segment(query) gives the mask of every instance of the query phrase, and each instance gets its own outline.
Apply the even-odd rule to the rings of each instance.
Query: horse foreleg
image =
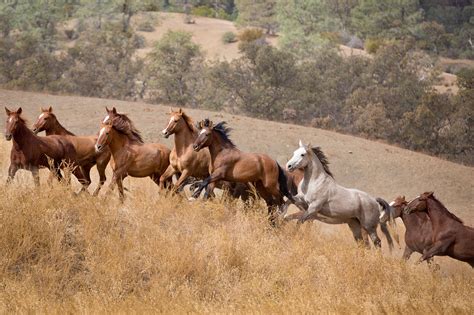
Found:
[[[90,168],[89,166],[85,167],[81,167],[80,166],[73,168],[73,173],[78,180],[82,186],[80,191],[78,192],[82,192],[87,191],[87,189],[91,183],[90,174]]]
[[[19,168],[17,164],[12,164],[14,163],[10,164],[8,172],[8,177],[6,183],[9,184],[10,184],[13,179],[14,179],[15,175]]]
[[[177,174],[177,170],[174,169],[172,165],[169,165],[165,171],[160,177],[159,181],[159,185],[160,191],[164,189],[165,189],[165,184],[176,172]]]
[[[406,245],[402,256],[402,257],[404,260],[408,260],[409,259],[413,252],[413,250],[407,246]]]
[[[31,167],[30,171],[31,171],[34,181],[36,187],[39,187],[40,185],[39,171],[38,167],[34,166],[36,167]]]
[[[115,182],[118,188],[119,196],[120,201],[123,202],[125,198],[123,184],[123,179],[127,176],[125,175],[119,175],[115,173],[114,174],[114,178],[112,179],[116,181]]]
[[[100,163],[98,160],[97,164],[96,164],[99,175],[99,184],[95,190],[93,194],[93,196],[97,196],[98,195],[100,190],[104,184],[106,180],[105,169],[106,171],[107,163],[109,161],[105,162],[101,161]]]
[[[222,170],[215,170],[210,176],[203,180],[195,192],[193,193],[192,197],[196,199],[197,198],[199,197],[201,193],[209,184],[223,179],[224,175],[224,171]]]
[[[298,221],[299,224],[301,224],[305,222],[308,218],[314,215],[315,216],[317,215],[320,210],[321,204],[323,203],[319,202],[314,202],[309,204],[307,209]]]
[[[173,190],[175,192],[179,191],[183,188],[181,186],[185,183],[189,176],[189,171],[188,169],[184,169],[178,179]],[[161,182],[161,179],[160,180]]]
[[[450,238],[444,238],[437,241],[430,247],[425,249],[423,254],[419,261],[417,262],[419,263],[423,262],[423,261],[431,258],[436,255],[438,255],[444,253],[454,240],[454,237]]]

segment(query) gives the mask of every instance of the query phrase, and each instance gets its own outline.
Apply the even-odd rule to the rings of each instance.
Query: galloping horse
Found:
[[[408,204],[404,196],[400,196],[390,203],[390,205],[394,210],[394,218],[401,217],[406,229],[405,234],[405,244],[406,244],[403,255],[403,259],[408,260],[413,252],[417,252],[423,254],[424,250],[432,246],[433,229],[431,221],[426,212],[415,212],[408,214],[403,211]],[[431,262],[431,258],[426,260],[429,264]]]
[[[210,154],[208,149],[204,149],[197,152],[193,149],[193,144],[198,134],[191,118],[181,108],[177,111],[170,110],[170,119],[167,126],[162,132],[165,139],[174,134],[174,143],[175,145],[170,154],[170,164],[165,172],[160,179],[160,187],[163,188],[165,182],[169,180],[174,174],[181,174],[178,179],[175,185],[177,191],[186,181],[191,176],[197,179],[204,179],[208,177],[211,172]],[[250,196],[249,188],[246,184],[238,183],[232,183],[223,181],[219,181],[216,187],[229,191],[230,195],[235,198],[241,198],[246,201]]]
[[[142,139],[141,135],[127,116],[122,114],[102,124],[95,147],[97,152],[103,151],[107,146],[110,148],[114,161],[113,177],[112,181],[116,183],[119,189],[120,200],[124,199],[123,185],[122,182],[126,176],[139,177],[150,177],[158,186],[160,177],[169,165],[169,160],[170,150],[164,145],[155,143],[145,144]]]
[[[294,197],[296,205],[306,212],[299,218],[299,222],[302,223],[311,217],[326,223],[333,224],[348,224],[357,242],[363,240],[361,228],[366,229],[375,247],[381,247],[381,242],[376,231],[382,211],[380,211],[380,206],[387,212],[392,212],[393,210],[383,199],[379,198],[375,199],[368,194],[358,190],[345,188],[336,183],[329,169],[327,159],[323,152],[318,148],[312,148],[308,145],[304,145],[300,140],[299,147],[294,153],[292,158],[287,163],[287,168],[290,172],[296,169],[303,168],[305,172],[303,181],[298,185],[298,194]],[[385,222],[382,222],[381,228],[387,239],[390,249],[393,248],[393,242]],[[389,214],[393,219],[393,214]]]
[[[432,258],[434,256],[448,256],[467,263],[474,268],[474,229],[463,224],[462,220],[453,214],[438,200],[434,197],[433,192],[426,192],[408,203],[404,211],[408,214],[415,212],[426,212],[431,220],[433,229],[432,234],[432,245],[425,249],[419,262]]]
[[[98,154],[95,150],[95,145],[97,136],[76,136],[61,125],[58,120],[51,107],[47,109],[41,108],[41,113],[33,127],[33,132],[36,134],[42,131],[45,131],[46,135],[58,135],[67,136],[74,146],[76,153],[76,164],[80,166],[86,179],[85,188],[89,186],[91,182],[90,175],[90,171],[93,166],[97,164],[97,169],[99,174],[100,180],[99,184],[92,195],[97,196],[106,179],[105,171],[108,163],[110,161],[111,155],[110,149],[107,148]]]
[[[12,140],[13,144],[11,152],[7,183],[12,181],[18,169],[25,169],[31,171],[33,176],[35,185],[39,187],[39,167],[49,168],[60,181],[62,177],[60,171],[60,167],[63,161],[71,165],[76,158],[76,153],[72,144],[65,137],[59,136],[52,136],[42,137],[36,136],[26,125],[26,121],[21,117],[22,110],[21,106],[17,111],[11,111],[5,107],[7,118],[5,132],[6,141]],[[73,173],[83,185],[85,180],[79,168],[74,168]],[[49,164],[48,158],[52,159],[52,165]]]
[[[192,196],[196,198],[200,195],[201,191],[209,185],[212,189],[217,181],[224,180],[233,182],[248,183],[254,183],[258,194],[264,199],[268,207],[269,214],[273,214],[273,207],[282,205],[284,201],[283,197],[292,198],[287,186],[287,179],[283,170],[276,161],[272,159],[266,154],[246,153],[239,150],[229,138],[230,129],[226,127],[226,122],[221,122],[215,125],[208,118],[198,124],[200,129],[198,136],[194,142],[193,147],[195,151],[199,151],[208,146],[210,152],[212,169],[211,175],[204,180]],[[205,196],[207,199],[207,191]]]

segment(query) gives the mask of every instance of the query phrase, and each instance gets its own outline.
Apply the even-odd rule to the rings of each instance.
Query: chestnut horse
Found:
[[[127,176],[138,177],[150,177],[158,186],[160,177],[169,165],[169,160],[170,150],[164,145],[155,143],[145,144],[142,139],[141,135],[127,116],[121,113],[120,115],[102,124],[95,147],[97,152],[102,152],[107,146],[110,148],[114,161],[113,177],[112,181],[116,183],[119,189],[120,200],[124,199],[123,179]]]
[[[404,196],[400,196],[390,203],[390,205],[394,210],[394,218],[400,217],[405,225],[405,247],[403,255],[403,259],[408,260],[414,251],[423,254],[424,250],[432,246],[433,230],[431,220],[426,212],[420,212],[406,213],[403,211],[408,204]],[[431,257],[426,261],[431,264]]]
[[[248,183],[254,183],[258,194],[264,199],[268,207],[269,214],[273,214],[273,206],[281,206],[284,202],[283,197],[292,198],[287,185],[287,179],[283,170],[277,162],[265,154],[247,153],[240,151],[229,138],[230,129],[226,126],[226,122],[221,122],[215,125],[208,118],[198,124],[200,129],[198,136],[194,142],[193,147],[194,151],[199,151],[206,147],[209,148],[211,159],[212,173],[200,184],[198,189],[194,192],[193,197],[197,198],[205,187],[210,186],[211,192],[217,181],[224,180],[233,182]],[[208,195],[206,190],[205,199]]]
[[[30,170],[33,176],[35,185],[39,187],[39,167],[50,168],[56,177],[61,180],[60,166],[64,162],[71,166],[76,157],[76,153],[72,143],[62,136],[52,136],[42,137],[36,136],[26,125],[26,121],[21,117],[22,110],[21,106],[17,111],[11,111],[5,107],[7,118],[5,130],[5,137],[7,141],[12,140],[13,144],[11,151],[7,183],[10,183],[19,169]],[[78,167],[72,170],[74,174],[82,184],[85,182],[84,177]],[[50,165],[48,159],[53,160]]]
[[[404,211],[409,214],[413,212],[423,212],[427,213],[432,223],[433,231],[432,240],[433,244],[424,250],[422,257],[420,258],[420,262],[428,259],[434,256],[448,256],[467,263],[474,268],[474,229],[463,224],[462,220],[453,214],[438,200],[434,197],[433,192],[426,192],[408,203]]]
[[[209,149],[204,149],[197,152],[193,150],[193,143],[198,134],[191,118],[181,108],[177,111],[170,110],[170,119],[166,128],[162,130],[163,137],[167,138],[171,135],[174,135],[174,143],[175,145],[170,154],[170,164],[165,172],[160,179],[160,187],[163,188],[165,182],[171,178],[174,174],[180,174],[175,186],[177,191],[181,188],[188,178],[192,176],[196,179],[204,179],[208,177],[211,172],[210,157]],[[232,197],[237,198],[241,197],[244,201],[249,199],[250,195],[249,188],[247,184],[218,181],[217,187],[228,191]]]
[[[60,135],[67,136],[74,146],[76,153],[77,160],[75,161],[81,168],[86,181],[85,188],[89,186],[91,182],[90,173],[91,168],[96,164],[100,180],[98,185],[93,194],[95,197],[99,192],[106,180],[105,171],[111,157],[111,151],[107,148],[100,153],[95,152],[95,145],[97,136],[76,136],[61,125],[53,111],[51,106],[47,109],[41,108],[41,113],[33,127],[33,132],[36,134],[42,131],[45,131],[46,135]]]

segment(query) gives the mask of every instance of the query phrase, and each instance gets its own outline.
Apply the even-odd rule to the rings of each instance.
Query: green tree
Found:
[[[152,51],[147,57],[147,77],[148,85],[152,94],[152,99],[156,101],[177,102],[179,105],[192,104],[196,103],[198,84],[200,79],[198,73],[203,63],[203,55],[198,45],[192,42],[192,34],[184,31],[168,31],[156,44]]]
[[[277,0],[236,0],[235,3],[239,13],[237,21],[238,24],[244,26],[249,26],[260,27],[266,30],[266,34],[275,34],[278,26],[276,15]]]
[[[365,38],[370,37],[379,37],[402,38],[410,33],[411,29],[421,21],[423,17],[420,8],[418,0],[361,0],[359,4],[352,11],[352,26],[355,32]]]

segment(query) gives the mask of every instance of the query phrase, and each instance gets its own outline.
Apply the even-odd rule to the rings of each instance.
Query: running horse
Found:
[[[111,151],[107,148],[98,154],[95,150],[95,144],[98,136],[76,136],[61,125],[53,111],[51,106],[47,109],[41,108],[41,113],[33,127],[33,131],[36,135],[44,130],[47,136],[54,135],[59,135],[66,136],[72,143],[76,151],[76,164],[81,167],[85,180],[85,190],[91,184],[90,172],[91,168],[96,164],[99,175],[99,184],[92,195],[97,196],[106,179],[105,171],[111,157]]]
[[[118,186],[120,200],[124,199],[123,179],[128,176],[137,177],[150,177],[158,186],[160,177],[168,167],[170,151],[166,146],[156,143],[144,143],[140,133],[135,127],[131,120],[124,114],[119,115],[102,123],[95,147],[97,152],[99,153],[109,146],[114,162],[112,182],[115,182]]]
[[[221,122],[215,125],[208,118],[199,123],[199,133],[193,144],[193,149],[198,152],[208,146],[211,158],[212,174],[200,183],[193,195],[194,199],[198,197],[204,188],[210,187],[211,192],[217,182],[223,180],[232,182],[249,183],[253,183],[259,196],[263,198],[267,205],[271,221],[273,221],[274,206],[281,206],[284,202],[284,196],[292,200],[292,196],[288,189],[286,176],[280,165],[266,154],[250,153],[243,152],[238,149],[229,137],[230,129],[226,126],[226,122]],[[205,194],[206,199],[208,196],[208,189]]]
[[[464,225],[462,220],[449,211],[439,200],[435,198],[433,192],[425,192],[407,204],[404,210],[406,214],[421,212],[427,213],[432,223],[432,244],[423,250],[423,254],[419,262],[430,259],[434,256],[447,256],[467,263],[474,268],[474,228]]]
[[[387,214],[393,220],[393,209],[382,198],[374,198],[363,191],[342,187],[336,183],[328,166],[329,162],[321,149],[317,147],[313,148],[309,145],[304,145],[300,139],[299,146],[294,152],[293,156],[287,163],[287,169],[291,172],[297,169],[304,169],[304,177],[298,187],[298,194],[294,197],[295,203],[304,213],[298,218],[299,224],[309,219],[316,219],[329,224],[348,224],[356,241],[363,241],[362,228],[368,233],[375,247],[381,247],[381,242],[377,234],[377,227],[380,223],[382,231],[387,239],[390,249],[393,249],[393,242],[385,222],[379,219]]]
[[[10,156],[10,166],[9,166],[7,183],[10,183],[19,169],[29,170],[33,176],[35,185],[39,186],[40,182],[39,175],[39,168],[49,168],[57,178],[58,180],[62,180],[60,169],[63,162],[71,166],[76,159],[76,152],[72,143],[62,136],[54,136],[40,137],[35,135],[26,125],[25,119],[21,116],[22,112],[22,107],[15,111],[11,111],[5,107],[7,118],[5,129],[5,137],[7,141],[12,140],[13,144]],[[86,182],[79,168],[73,168],[73,173],[82,185]]]
[[[180,107],[177,112],[170,109],[170,119],[165,129],[161,130],[165,139],[174,134],[174,147],[171,152],[170,157],[170,164],[165,172],[160,179],[160,187],[163,188],[166,181],[176,174],[180,174],[178,179],[174,186],[177,191],[185,184],[190,177],[201,180],[207,178],[211,172],[210,154],[208,149],[204,149],[197,152],[193,149],[194,140],[197,138],[198,133],[191,118]],[[244,201],[249,199],[250,195],[249,188],[247,184],[218,181],[217,187],[228,191],[232,197],[237,198],[241,197]]]
[[[433,229],[431,220],[426,212],[419,212],[405,213],[404,210],[408,203],[405,199],[405,196],[399,196],[389,204],[394,210],[394,218],[401,218],[405,226],[405,247],[403,255],[403,259],[408,260],[414,251],[422,254],[428,248],[432,246]],[[426,261],[431,264],[431,258]]]

